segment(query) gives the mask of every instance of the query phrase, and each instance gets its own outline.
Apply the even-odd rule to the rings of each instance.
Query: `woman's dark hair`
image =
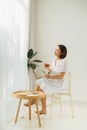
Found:
[[[58,47],[59,47],[61,51],[60,58],[63,59],[66,57],[67,53],[67,47],[66,49],[65,45],[60,45],[62,44],[58,45]]]

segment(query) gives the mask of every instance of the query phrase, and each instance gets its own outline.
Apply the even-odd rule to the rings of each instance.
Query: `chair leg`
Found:
[[[61,95],[59,93],[59,98],[60,108],[60,112],[62,112],[62,104]]]
[[[53,97],[54,95],[52,93],[51,100],[50,111],[50,120],[52,116],[53,102]]]
[[[72,113],[72,118],[74,118],[74,114],[72,102],[72,97],[70,93],[70,102]]]

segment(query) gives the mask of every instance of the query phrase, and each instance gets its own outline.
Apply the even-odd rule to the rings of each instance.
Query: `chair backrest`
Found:
[[[70,93],[71,91],[71,72],[66,72],[64,76],[64,80],[62,88],[65,88],[66,92]]]

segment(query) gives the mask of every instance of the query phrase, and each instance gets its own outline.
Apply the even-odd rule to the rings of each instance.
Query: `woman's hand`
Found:
[[[48,69],[50,66],[50,64],[45,63],[44,65],[45,66],[43,67]]]
[[[44,76],[48,79],[54,79],[52,75],[48,74]]]
[[[48,74],[44,76],[47,78],[50,78],[50,75]]]
[[[66,72],[62,72],[58,75],[51,75],[49,74],[45,75],[46,78],[51,79],[62,79],[64,77],[65,73]]]
[[[44,68],[48,70],[49,72],[53,71],[50,69],[50,64],[45,63],[44,66]]]

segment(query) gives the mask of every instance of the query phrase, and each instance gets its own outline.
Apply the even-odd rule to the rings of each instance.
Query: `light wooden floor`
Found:
[[[74,108],[75,117],[73,119],[71,116],[71,112],[70,105],[68,103],[64,103],[63,105],[63,109],[61,113],[60,111],[59,106],[59,104],[54,104],[53,111],[52,119],[50,121],[49,117],[49,113],[50,107],[47,107],[47,115],[43,116],[41,116],[42,126],[41,128],[38,127],[37,116],[35,112],[35,106],[32,106],[32,119],[30,122],[28,119],[28,109],[22,104],[21,110],[20,113],[17,124],[14,124],[14,120],[15,114],[17,107],[17,101],[10,101],[6,103],[5,102],[5,107],[1,110],[4,112],[3,117],[4,118],[0,118],[0,119],[2,122],[0,125],[0,130],[39,130],[37,129],[44,130],[55,130],[53,129],[58,130],[87,130],[87,104],[73,104]],[[4,125],[4,129],[3,127]]]

